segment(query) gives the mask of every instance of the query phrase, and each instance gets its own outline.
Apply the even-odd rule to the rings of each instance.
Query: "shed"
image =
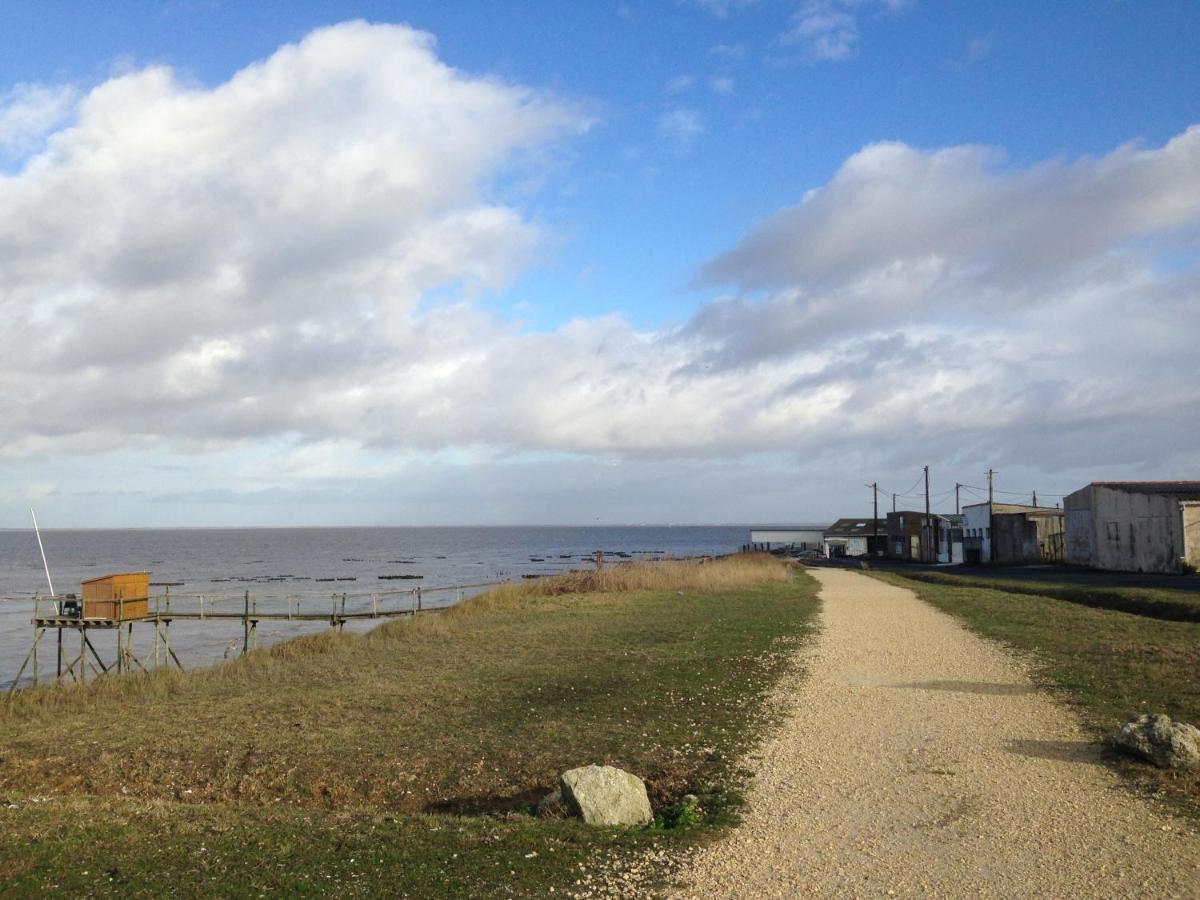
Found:
[[[762,549],[770,550],[776,544],[799,550],[820,549],[826,526],[806,524],[790,526],[760,526],[751,528],[751,546],[762,545]]]
[[[1171,573],[1200,569],[1200,480],[1175,480],[1171,481],[1103,481],[1093,482],[1063,498],[1066,517],[1066,559],[1068,563],[1108,570]]]
[[[106,575],[82,582],[83,618],[88,619],[126,620],[146,617],[148,613],[150,572],[131,572]]]
[[[870,555],[883,555],[886,538],[886,520],[864,517],[838,519],[826,530],[824,540],[824,551],[826,557],[858,557]]]

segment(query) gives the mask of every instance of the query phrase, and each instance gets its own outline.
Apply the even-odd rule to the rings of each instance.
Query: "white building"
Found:
[[[823,548],[825,557],[860,557],[874,555],[881,555],[886,539],[886,520],[868,517],[839,519],[825,530]]]
[[[797,550],[822,550],[822,543],[826,526],[818,525],[799,525],[797,526],[765,527],[751,528],[751,546],[767,550],[777,546]]]

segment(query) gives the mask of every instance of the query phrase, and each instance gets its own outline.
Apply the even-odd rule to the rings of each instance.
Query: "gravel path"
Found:
[[[1069,710],[1034,688],[1023,666],[1001,648],[978,637],[906,591],[849,570],[811,569],[822,585],[824,631],[804,672],[786,686],[790,708],[785,724],[764,749],[752,787],[745,822],[727,840],[701,850],[679,881],[681,897],[869,897],[876,896],[1095,897],[1200,896],[1200,841],[1193,826],[1123,788],[1116,775],[1103,766]]]

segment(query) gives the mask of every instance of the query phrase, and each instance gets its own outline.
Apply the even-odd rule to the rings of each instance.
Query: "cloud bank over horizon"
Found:
[[[398,469],[330,465],[334,459],[459,455],[492,466],[549,454],[557,464],[638,466],[640,484],[682,465],[696,478],[762,453],[795,460],[809,473],[851,459],[903,469],[930,455],[974,467],[1018,457],[1046,472],[1074,473],[1103,465],[1185,476],[1200,434],[1197,336],[1200,332],[1200,126],[1155,147],[1130,142],[1098,157],[1010,165],[998,147],[917,148],[901,142],[872,143],[846,159],[829,180],[753,227],[727,252],[696,264],[695,285],[724,295],[700,305],[686,321],[638,329],[620,314],[573,318],[535,332],[483,301],[508,290],[547,255],[562,226],[538,213],[538,192],[580,135],[597,125],[586,104],[444,65],[430,36],[402,26],[354,23],[323,28],[208,88],[162,66],[133,69],[87,89],[31,84],[0,98],[0,148],[21,151],[21,162],[0,168],[0,410],[9,432],[0,452],[11,464],[59,455],[152,452],[180,460],[273,448],[267,465],[242,469],[244,486],[303,483],[308,460],[332,482],[394,478]]]

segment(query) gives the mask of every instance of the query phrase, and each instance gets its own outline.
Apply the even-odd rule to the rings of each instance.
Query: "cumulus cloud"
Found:
[[[525,88],[458,72],[437,60],[431,37],[403,27],[350,23],[318,31],[210,89],[185,82],[165,67],[147,67],[104,82],[80,98],[71,123],[46,137],[45,146],[12,175],[0,176],[0,342],[6,391],[0,405],[16,435],[112,434],[225,438],[292,429],[341,427],[373,392],[367,381],[387,387],[413,351],[447,356],[478,321],[468,306],[473,293],[503,285],[528,262],[542,235],[520,211],[489,199],[492,184],[519,165],[533,166],[557,139],[588,127],[587,117],[570,105]],[[456,291],[458,306],[415,313],[431,291]]]
[[[1025,169],[1006,169],[1003,154],[992,147],[963,146],[925,152],[897,142],[871,145],[847,159],[827,186],[811,191],[801,203],[783,210],[751,232],[737,247],[707,265],[705,275],[715,282],[735,281],[748,289],[792,284],[810,287],[882,281],[872,292],[886,291],[889,285],[935,270],[939,282],[965,278],[990,288],[1032,286],[1112,266],[1121,250],[1139,241],[1184,233],[1200,220],[1200,193],[1192,189],[1200,182],[1200,127],[1192,127],[1159,149],[1127,144],[1098,159],[1053,160]]]
[[[918,443],[907,431],[940,436],[958,451],[1028,453],[1034,440],[1039,462],[1059,466],[1178,459],[1200,438],[1200,392],[1191,376],[1200,366],[1194,335],[1200,332],[1200,128],[1194,126],[1158,148],[1129,143],[1100,158],[1048,161],[1026,168],[1007,167],[999,150],[971,146],[922,151],[897,142],[869,146],[847,160],[829,183],[764,222],[701,271],[701,284],[733,284],[740,292],[703,309],[684,331],[703,351],[710,372],[808,358],[820,361],[802,382],[808,389],[842,390],[837,427],[863,430],[899,445]]]
[[[1100,157],[1013,167],[994,149],[967,146],[922,150],[897,143],[870,145],[846,160],[830,181],[757,226],[697,276],[705,287],[730,291],[681,325],[640,331],[619,315],[577,319],[550,331],[524,332],[477,300],[504,286],[535,259],[548,229],[504,195],[515,174],[535,171],[590,120],[577,107],[525,87],[459,72],[438,60],[430,37],[405,28],[352,23],[318,31],[213,87],[192,85],[161,66],[132,71],[83,93],[19,169],[0,176],[0,404],[9,460],[38,453],[292,447],[296,470],[334,479],[373,469],[343,462],[356,454],[478,452],[488,458],[564,453],[563,479],[584,477],[596,459],[625,461],[656,479],[670,474],[668,460],[689,459],[698,479],[752,453],[839,461],[884,455],[905,464],[936,447],[944,456],[993,460],[1006,449],[1052,466],[1167,463],[1194,452],[1200,420],[1196,334],[1200,332],[1200,127],[1153,148],[1130,143]],[[695,137],[703,123],[680,115],[664,130]],[[285,471],[268,452],[265,467]]]
[[[0,94],[0,160],[27,155],[36,149],[40,141],[56,126],[60,125],[71,113],[77,97],[77,90],[70,85],[50,86],[31,84],[18,84]]]

